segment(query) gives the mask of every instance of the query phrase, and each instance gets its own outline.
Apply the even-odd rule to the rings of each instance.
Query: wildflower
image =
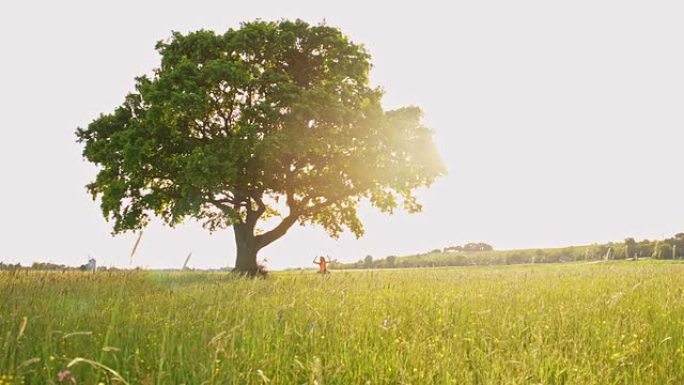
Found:
[[[68,380],[70,383],[75,385],[77,383],[76,380],[71,371],[67,370],[65,370],[58,373],[58,381],[61,383]]]

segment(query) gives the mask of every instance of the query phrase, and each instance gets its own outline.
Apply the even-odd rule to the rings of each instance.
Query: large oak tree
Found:
[[[85,147],[83,156],[100,167],[96,179],[87,186],[95,199],[100,198],[103,215],[114,222],[114,233],[143,228],[154,214],[172,226],[190,217],[199,220],[210,230],[233,226],[237,248],[236,271],[254,274],[257,270],[257,252],[284,235],[294,223],[321,225],[333,238],[346,228],[359,237],[365,231],[357,215],[357,205],[364,199],[388,214],[400,206],[413,213],[421,209],[412,192],[418,187],[428,186],[445,171],[433,142],[432,131],[421,124],[421,109],[412,106],[386,112],[381,105],[382,90],[369,86],[370,56],[363,46],[353,43],[338,29],[324,25],[310,25],[301,21],[249,22],[222,35],[207,30],[186,34],[176,33],[156,46],[162,62],[152,75],[137,77],[135,89],[113,113],[102,115],[76,134]],[[258,223],[270,217],[280,217],[268,231],[258,231]]]

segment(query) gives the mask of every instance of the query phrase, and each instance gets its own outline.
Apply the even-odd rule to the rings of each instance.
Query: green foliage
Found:
[[[325,277],[310,273],[276,273],[268,280],[237,279],[226,273],[157,273],[1,272],[0,282],[0,375],[11,375],[30,384],[59,384],[57,377],[77,356],[99,365],[92,365],[84,361],[69,367],[79,384],[120,384],[105,367],[114,371],[130,384],[366,384],[676,384],[684,382],[684,366],[680,364],[684,346],[682,294],[678,287],[684,287],[684,264],[657,261],[510,267],[338,272]]]
[[[432,140],[432,131],[421,124],[421,110],[413,106],[385,112],[381,106],[382,91],[369,85],[370,56],[363,46],[353,43],[336,28],[297,21],[249,22],[222,35],[209,31],[178,33],[156,45],[162,61],[152,76],[138,76],[135,89],[113,113],[102,115],[83,129],[77,129],[78,140],[85,145],[83,156],[100,167],[96,180],[87,186],[94,198],[100,198],[103,215],[113,220],[115,233],[144,227],[154,214],[172,226],[190,217],[200,221],[211,230],[239,224],[247,246],[257,250],[283,235],[293,223],[321,225],[333,238],[346,228],[359,237],[365,231],[355,209],[361,199],[368,199],[372,205],[389,214],[399,206],[413,212],[421,209],[411,191],[430,184],[445,171]],[[286,207],[288,211],[279,226],[254,237],[256,222],[279,214]]]

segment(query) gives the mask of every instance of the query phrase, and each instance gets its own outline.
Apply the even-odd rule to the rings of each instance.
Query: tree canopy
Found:
[[[445,171],[434,144],[432,131],[421,123],[421,109],[412,106],[386,111],[381,107],[382,90],[369,86],[370,56],[363,46],[352,42],[340,30],[323,24],[312,25],[299,21],[248,22],[223,34],[203,30],[186,34],[177,33],[155,45],[162,62],[153,74],[137,77],[135,88],[112,113],[104,114],[77,131],[77,137],[85,146],[83,156],[100,167],[96,179],[86,187],[99,200],[104,217],[113,220],[115,233],[143,228],[154,214],[171,226],[193,217],[212,230],[234,226],[238,251],[237,269],[250,272],[256,268],[256,252],[280,237],[295,223],[321,225],[333,238],[346,229],[360,237],[365,230],[357,215],[357,204],[364,199],[387,214],[400,206],[412,213],[422,209],[412,192],[418,187],[428,186]],[[276,215],[283,219],[269,231],[257,231],[257,222]]]

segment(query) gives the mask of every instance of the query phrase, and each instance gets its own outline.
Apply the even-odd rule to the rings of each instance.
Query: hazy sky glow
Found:
[[[684,231],[682,160],[684,145],[684,22],[684,4],[680,1],[475,1],[461,2],[417,1],[405,6],[399,2],[345,1],[232,1],[4,2],[0,7],[0,102],[2,112],[0,143],[0,260],[25,264],[40,260],[74,265],[84,263],[88,254],[97,258],[100,264],[126,266],[135,235],[110,236],[111,228],[83,186],[94,178],[97,169],[81,159],[81,146],[75,143],[74,131],[102,113],[110,113],[133,88],[134,77],[151,71],[160,61],[153,45],[174,30],[184,32],[204,28],[222,32],[244,20],[298,18],[314,23],[325,20],[368,48],[375,63],[371,81],[387,90],[384,103],[388,109],[414,103],[424,108],[426,124],[432,128],[450,174],[422,193],[423,214],[386,216],[366,207],[361,210],[367,234],[359,240],[348,234],[333,241],[320,229],[297,227],[260,253],[272,268],[310,265],[315,254],[327,254],[347,262],[369,254],[378,257],[407,254],[472,241],[486,241],[499,249],[558,246],[619,240],[627,236],[653,239]],[[171,230],[155,222],[145,233],[133,264],[150,267],[180,267],[191,250],[193,267],[219,267],[234,263],[234,239],[230,229],[210,235],[194,222]]]

